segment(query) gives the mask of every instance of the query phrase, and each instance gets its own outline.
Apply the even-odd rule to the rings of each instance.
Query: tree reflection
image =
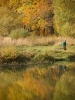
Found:
[[[57,83],[55,88],[54,99],[55,100],[75,100],[75,75],[74,70],[72,71],[73,70],[69,71],[68,71],[63,74],[60,79]]]

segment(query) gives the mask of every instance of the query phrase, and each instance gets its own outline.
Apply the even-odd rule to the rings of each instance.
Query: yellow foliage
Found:
[[[9,46],[4,48],[3,48],[0,50],[1,54],[1,56],[11,57],[15,57],[17,53],[17,51],[15,47],[16,46]]]

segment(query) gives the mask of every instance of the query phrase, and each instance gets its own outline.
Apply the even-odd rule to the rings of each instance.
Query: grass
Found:
[[[30,46],[43,45],[47,45],[45,46],[50,45],[56,45],[54,46],[60,45],[65,39],[69,45],[71,45],[75,44],[75,39],[74,38],[66,37],[56,37],[54,36],[50,37],[52,36],[46,37],[35,37],[31,36],[31,37],[22,38],[16,39],[12,39],[9,37],[4,37],[6,38],[0,37],[0,47],[1,45],[3,46],[7,45],[5,46],[9,45],[22,46]]]
[[[13,56],[13,61],[15,61],[17,57],[17,60],[21,61],[20,62],[20,63],[24,62],[22,63],[29,61],[33,62],[33,63],[37,61],[39,64],[39,60],[41,62],[46,62],[44,61],[51,62],[49,61],[55,62],[53,61],[68,60],[73,60],[74,62],[75,48],[75,40],[74,38],[66,37],[58,37],[52,36],[54,37],[29,37],[12,40],[12,39],[8,37],[4,38],[1,38],[0,45],[1,48],[5,50],[3,50],[5,53],[3,59],[5,59],[7,62],[7,58],[9,61],[8,61],[10,64],[10,57],[12,58],[12,56],[10,55],[14,54],[14,52],[13,51],[15,50],[10,51],[12,49],[7,49],[7,53],[5,49],[5,48],[9,48],[12,44],[12,47],[15,47],[18,54],[17,53],[15,58],[14,55]],[[65,39],[67,42],[67,50],[63,50],[62,45],[62,43]],[[0,54],[2,54],[2,50],[1,52]],[[19,58],[18,60],[18,56]],[[51,60],[50,58],[51,56]],[[21,59],[22,58],[24,59]],[[71,59],[72,58],[74,59]]]

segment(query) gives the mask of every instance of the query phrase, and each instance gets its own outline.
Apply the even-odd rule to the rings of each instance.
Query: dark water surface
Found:
[[[75,100],[75,62],[58,62],[51,65],[49,64],[40,64],[19,66],[15,65],[8,65],[0,66],[0,100]]]

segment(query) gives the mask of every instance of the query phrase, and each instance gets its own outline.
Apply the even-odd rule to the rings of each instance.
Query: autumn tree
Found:
[[[52,4],[51,0],[42,0],[36,1],[34,0],[34,1],[27,6],[26,5],[25,12],[25,17],[23,21],[23,22],[25,25],[29,30],[32,30],[36,33],[34,34],[43,35],[48,35],[53,33],[55,31],[51,31],[52,28],[53,30],[53,11]]]
[[[74,36],[75,38],[75,27],[74,29],[75,23],[75,0],[54,0],[54,11],[55,17],[54,15],[55,23],[55,27],[58,34],[59,35],[66,36],[64,35],[70,36]]]
[[[6,4],[5,5],[5,0],[0,0],[1,2],[1,6],[5,7],[11,11],[16,12],[18,15],[19,16],[15,18],[17,21],[12,21],[10,22],[11,19],[10,18],[8,19],[5,15],[3,20],[3,18],[1,19],[2,21],[6,19],[9,20],[9,23],[15,22],[15,24],[17,24],[19,18],[21,18],[20,21],[22,21],[24,26],[24,28],[25,28],[29,31],[33,31],[32,35],[33,33],[34,35],[34,33],[38,35],[42,35],[46,36],[47,35],[52,34],[54,33],[53,22],[53,3],[52,1],[54,0],[6,0]],[[7,24],[5,25],[6,24],[2,24],[5,28]],[[8,15],[12,18],[13,18],[10,14]],[[13,23],[12,25],[9,25],[13,27]]]
[[[23,27],[22,26],[22,18],[20,18],[16,12],[11,11],[8,9],[4,7],[0,7],[0,27],[1,31],[0,29],[0,35],[6,36],[6,35],[10,34],[11,31],[17,28]]]
[[[6,6],[8,4],[9,0],[0,0],[0,6]]]

